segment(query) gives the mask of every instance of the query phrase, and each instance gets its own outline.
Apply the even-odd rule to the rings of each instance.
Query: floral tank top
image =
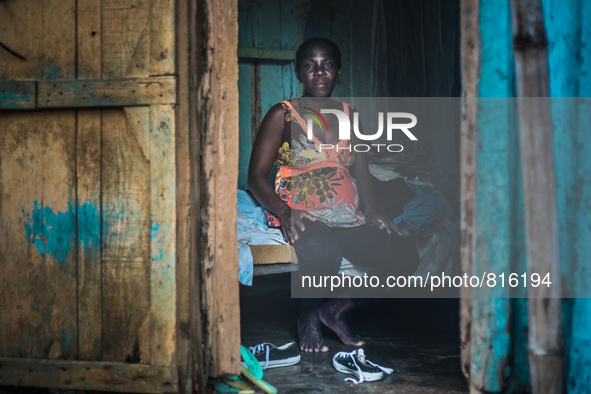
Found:
[[[278,169],[275,180],[275,190],[279,197],[293,209],[306,211],[318,220],[324,222],[330,227],[353,227],[365,224],[365,218],[359,210],[359,197],[355,180],[351,177],[349,169],[355,159],[355,153],[351,150],[350,140],[342,140],[331,149],[320,149],[321,142],[314,136],[312,141],[308,140],[306,132],[307,127],[304,120],[289,101],[284,101],[285,118],[282,145],[278,151],[276,162]],[[343,103],[344,112],[349,115],[349,104]],[[298,126],[292,123],[297,122]]]

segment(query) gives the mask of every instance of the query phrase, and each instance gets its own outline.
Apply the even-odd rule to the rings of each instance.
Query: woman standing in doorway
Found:
[[[350,146],[356,140],[339,140],[339,127],[335,115],[313,124],[313,135],[308,138],[306,116],[318,119],[321,109],[339,110],[349,115],[351,107],[347,104],[330,99],[341,73],[341,55],[338,46],[328,39],[314,38],[304,42],[296,52],[295,75],[303,87],[303,97],[274,105],[263,119],[253,147],[248,174],[248,187],[260,204],[278,219],[284,238],[295,247],[300,275],[316,276],[337,275],[343,256],[354,263],[374,268],[379,275],[411,275],[418,265],[419,260],[416,246],[401,237],[393,222],[376,211],[371,180],[365,153],[355,152]],[[354,300],[342,297],[327,300],[323,298],[302,298],[302,310],[298,319],[298,336],[301,350],[307,352],[327,352],[321,333],[321,323],[333,330],[346,345],[361,346],[365,343],[350,331],[344,315],[355,306]],[[278,168],[274,189],[267,179],[275,163]]]

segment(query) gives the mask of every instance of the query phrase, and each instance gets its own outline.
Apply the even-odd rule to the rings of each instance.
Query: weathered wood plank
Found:
[[[124,75],[127,77],[150,77],[150,72],[149,66],[150,60],[150,42],[151,38],[150,33],[150,24],[146,23],[143,31],[134,49],[126,70]]]
[[[130,106],[160,104],[173,104],[176,100],[176,77],[157,77],[153,78],[106,80],[89,80],[62,82],[39,82],[37,94],[35,82],[26,81],[12,82],[7,82],[0,84],[0,108],[11,109],[28,109],[35,108],[37,100],[39,108],[95,107],[100,106]]]
[[[143,154],[148,162],[150,159],[150,146],[151,142],[150,131],[150,107],[125,107],[124,109],[127,119],[129,125],[134,134]]]
[[[150,359],[150,319],[149,315],[150,303],[150,171],[149,164],[128,122],[123,109],[103,110],[101,144],[102,142],[101,175],[102,203],[102,270],[103,302],[103,361],[124,361],[134,363],[148,363]]]
[[[79,110],[77,114],[77,146],[78,162],[77,166],[78,224],[78,299],[79,359],[84,360],[97,361],[102,359],[102,302],[101,215],[101,110]],[[101,7],[100,0],[77,0],[77,79],[101,79]]]
[[[201,241],[200,250],[204,295],[206,336],[204,349],[206,374],[214,376],[239,374],[240,370],[240,329],[238,293],[237,255],[235,226],[236,220],[236,194],[227,190],[235,190],[237,182],[238,139],[238,104],[237,17],[237,1],[215,2],[200,0],[198,4],[199,21],[204,39],[198,66],[200,95],[196,104],[198,117],[201,121],[200,130],[201,155],[199,180],[201,197],[200,230]]]
[[[14,386],[45,387],[51,387],[71,390],[110,391],[150,393],[176,392],[178,387],[175,369],[117,363],[24,359],[0,357],[0,384]]]
[[[124,106],[166,104],[173,104],[176,100],[176,77],[158,77],[156,78],[128,79],[108,80],[94,80],[63,82],[40,82],[38,88],[38,108],[86,107],[107,106]]]
[[[101,75],[101,0],[77,0],[77,79],[100,79]]]
[[[175,350],[176,301],[175,270],[176,223],[175,196],[176,185],[175,158],[175,124],[174,109],[170,106],[152,106],[151,111],[151,157],[150,164],[151,186],[151,303],[152,336],[151,347],[151,365],[158,366],[169,366],[175,362],[172,357]]]
[[[72,110],[53,114],[35,112],[3,114],[0,118],[0,223],[0,266],[3,270],[0,278],[0,356],[75,359],[77,355],[76,287],[76,185],[75,115]]]
[[[487,99],[491,96],[502,97],[511,96],[512,54],[505,41],[497,38],[510,32],[508,3],[479,2],[478,19],[481,43],[477,101],[467,98],[467,105],[477,106],[471,111],[477,111],[474,141],[475,162],[474,211],[474,231],[472,249],[472,274],[479,276],[485,272],[500,274],[516,266],[514,248],[515,243],[514,224],[512,214],[513,201],[516,191],[512,178],[517,170],[513,165],[514,145],[512,138],[513,123],[509,103],[501,99]],[[470,384],[476,389],[488,392],[501,392],[507,384],[507,379],[512,367],[509,357],[513,339],[511,330],[512,324],[511,303],[505,288],[484,286],[473,290],[472,311]]]
[[[42,80],[76,79],[76,0],[43,0],[43,33],[41,38],[43,43],[43,61]]]
[[[150,75],[166,75],[175,73],[175,20],[174,16],[175,8],[175,0],[150,0]]]
[[[77,193],[78,281],[78,301],[79,355],[78,359],[96,361],[101,360],[102,352],[102,334],[101,249],[101,216],[100,212],[101,202],[101,110],[80,110],[77,114]]]
[[[36,80],[41,78],[42,56],[42,43],[43,9],[39,5],[39,0],[12,0],[0,2],[0,33],[1,41],[12,50],[27,59],[22,60],[0,48],[0,80]]]
[[[188,1],[187,25],[188,31],[188,68],[182,62],[178,77],[182,78],[185,74],[188,87],[188,119],[190,171],[190,182],[189,231],[188,237],[189,243],[189,333],[190,337],[189,362],[190,377],[193,383],[193,388],[205,393],[208,376],[204,348],[205,339],[204,314],[202,307],[205,298],[203,288],[201,257],[202,242],[197,241],[201,236],[201,195],[200,190],[201,160],[195,159],[201,157],[202,151],[201,145],[202,123],[200,116],[202,109],[198,108],[201,98],[201,91],[202,73],[199,68],[203,63],[202,59],[204,46],[203,38],[203,21],[205,17],[201,11],[202,2]],[[183,106],[182,87],[178,90],[181,96],[180,105]],[[185,26],[179,19],[179,26]],[[177,139],[177,144],[182,140]]]
[[[126,77],[133,58],[133,66],[138,70],[129,74],[137,76],[136,72],[143,74],[141,70],[149,70],[148,58],[143,51],[145,47],[145,42],[138,46],[141,37],[149,22],[150,14],[150,6],[149,1],[131,0],[105,0],[101,1],[102,23],[102,77],[106,79]]]
[[[0,82],[0,109],[31,109],[35,108],[36,102],[36,82],[17,81],[19,82]]]
[[[517,78],[520,136],[520,144],[524,194],[527,262],[528,275],[538,274],[540,278],[550,275],[552,286],[528,286],[528,354],[532,391],[538,393],[555,393],[564,391],[563,379],[564,351],[562,324],[561,276],[559,250],[556,187],[553,140],[553,131],[550,99],[548,57],[548,46],[541,0],[516,1],[511,0],[513,35],[513,45]]]
[[[461,244],[460,248],[462,271],[471,274],[473,270],[475,224],[474,220],[475,198],[475,152],[476,148],[475,139],[475,132],[477,113],[476,97],[478,97],[478,83],[480,72],[480,57],[481,46],[479,24],[479,0],[461,0],[461,66],[464,100],[462,104],[461,147],[462,154],[460,165],[461,177],[460,181],[461,207]],[[471,358],[472,297],[472,290],[468,286],[461,289],[460,336],[461,334],[461,364],[464,375],[469,379],[470,373]]]
[[[199,334],[190,329],[190,307],[199,310],[200,300],[192,298],[190,287],[191,266],[195,266],[191,259],[191,246],[196,243],[191,236],[196,223],[196,218],[191,215],[192,197],[196,180],[191,176],[196,160],[192,160],[190,152],[191,139],[189,135],[190,117],[190,86],[191,74],[189,36],[197,20],[189,20],[190,7],[188,0],[178,0],[176,10],[176,30],[177,72],[182,82],[179,86],[177,100],[179,104],[175,106],[176,134],[175,144],[176,160],[176,213],[177,231],[176,254],[177,262],[176,271],[176,360],[179,376],[179,393],[184,394],[190,394],[195,390],[199,391],[198,382],[192,377],[195,364],[201,365],[201,360],[194,360],[195,344],[201,343]]]

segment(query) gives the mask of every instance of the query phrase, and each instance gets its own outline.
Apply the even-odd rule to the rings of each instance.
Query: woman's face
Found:
[[[340,71],[329,49],[322,45],[317,45],[309,48],[305,54],[296,72],[296,76],[303,85],[304,90],[303,97],[330,97],[335,87]]]

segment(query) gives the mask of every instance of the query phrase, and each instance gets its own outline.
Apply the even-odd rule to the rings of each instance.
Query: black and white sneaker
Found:
[[[369,382],[379,380],[383,378],[383,373],[391,374],[393,370],[389,368],[382,367],[366,359],[363,349],[358,349],[351,352],[338,352],[333,358],[333,365],[337,371],[354,375],[360,380],[356,380],[352,378],[346,378],[345,381],[351,381],[356,384],[366,381]]]
[[[299,350],[295,342],[291,342],[278,347],[270,343],[262,343],[249,348],[263,369],[273,368],[294,365],[300,361],[300,357]]]

